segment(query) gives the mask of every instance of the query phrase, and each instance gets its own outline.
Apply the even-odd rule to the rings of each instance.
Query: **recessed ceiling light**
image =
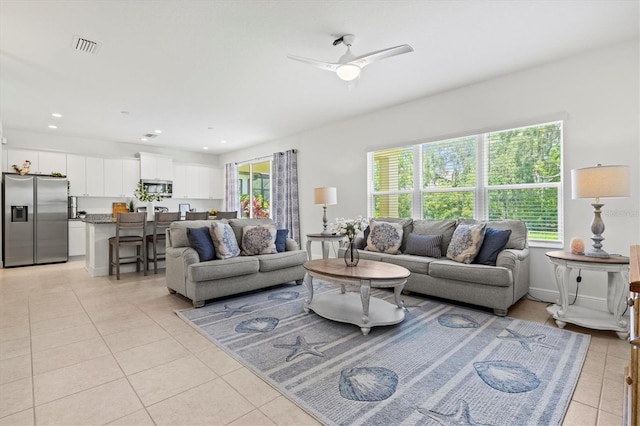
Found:
[[[154,133],[159,134],[163,133],[162,132],[161,130],[154,130]]]
[[[61,118],[62,116],[62,114],[58,113],[52,113],[51,116],[57,118]]]
[[[221,140],[222,145],[223,144],[226,144],[228,142],[225,140]]]
[[[210,149],[206,146],[202,148],[205,150],[207,150]]]
[[[53,129],[57,129],[57,126],[55,125],[48,125],[48,128]]]
[[[139,139],[144,142],[148,141],[148,139],[143,137],[144,138]]]

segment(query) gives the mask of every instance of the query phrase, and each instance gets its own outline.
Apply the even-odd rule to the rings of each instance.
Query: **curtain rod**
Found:
[[[236,165],[249,163],[253,162],[257,160],[266,160],[272,158],[269,156],[264,156],[262,157],[255,157],[255,158],[233,163]],[[297,153],[297,151],[298,150],[294,149],[289,150],[294,153]],[[284,152],[277,152],[278,154],[283,155],[284,155]]]

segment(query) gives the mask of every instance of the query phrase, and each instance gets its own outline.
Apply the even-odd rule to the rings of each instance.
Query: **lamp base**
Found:
[[[597,249],[591,248],[593,249],[586,250],[584,254],[584,255],[589,257],[604,258],[609,258],[610,256],[607,252],[601,249]]]
[[[605,205],[596,201],[596,203],[591,203],[594,208],[594,217],[591,226],[591,230],[594,235],[590,239],[594,242],[593,247],[585,251],[585,256],[591,257],[604,258],[608,258],[610,257],[608,253],[602,249],[602,242],[605,238],[601,236],[605,229],[605,227],[601,217],[601,208]]]

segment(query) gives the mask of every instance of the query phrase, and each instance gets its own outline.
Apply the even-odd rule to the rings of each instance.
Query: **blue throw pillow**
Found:
[[[203,227],[199,228],[187,228],[187,235],[191,247],[195,249],[199,256],[200,261],[206,261],[215,259],[215,249],[209,231],[208,227]]]
[[[287,229],[278,229],[277,231],[275,243],[276,248],[277,252],[284,252],[286,249],[286,238],[287,240],[289,230]]]
[[[494,266],[496,265],[497,257],[500,252],[505,248],[512,232],[511,230],[501,230],[493,228],[486,228],[483,242],[478,254],[472,263]]]
[[[407,247],[405,253],[407,254],[437,258],[441,258],[442,257],[440,245],[442,240],[442,235],[422,235],[410,233],[407,242]]]

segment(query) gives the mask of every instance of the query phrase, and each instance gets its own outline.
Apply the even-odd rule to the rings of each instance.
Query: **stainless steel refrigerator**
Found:
[[[3,221],[3,266],[7,267],[49,263],[64,262],[68,261],[68,215],[67,182],[65,178],[40,175],[22,175],[3,173],[2,211]]]

